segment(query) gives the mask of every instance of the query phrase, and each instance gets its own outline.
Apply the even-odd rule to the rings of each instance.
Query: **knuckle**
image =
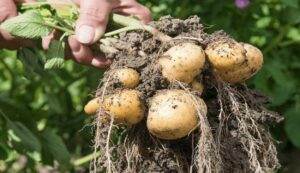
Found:
[[[101,23],[105,22],[107,19],[107,15],[103,10],[96,8],[83,8],[85,9],[80,9],[80,13],[81,17],[88,17],[89,20],[91,20]]]
[[[2,6],[1,8],[0,6],[0,23],[4,22],[11,14],[11,10],[10,10],[7,8]]]
[[[148,7],[143,7],[142,12],[143,14],[149,18],[150,16],[151,18],[151,13],[150,9],[146,8]]]

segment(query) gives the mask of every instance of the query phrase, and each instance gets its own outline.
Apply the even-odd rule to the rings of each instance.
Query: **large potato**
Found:
[[[239,68],[239,67],[245,63],[246,59],[246,51],[244,47],[233,39],[222,39],[217,41],[216,41],[209,44],[205,50],[205,52],[212,66],[218,70],[231,70]]]
[[[155,136],[162,139],[171,140],[178,139],[183,137],[187,135],[193,130],[197,127],[198,121],[198,113],[194,103],[190,95],[183,90],[178,90],[175,89],[171,90],[166,90],[159,93],[154,96],[151,101],[147,119],[147,127],[150,133]],[[201,109],[201,114],[206,115],[207,110],[203,100],[199,98],[198,104],[202,104],[198,108]]]
[[[249,44],[243,44],[244,47],[247,52],[246,54],[247,60],[240,68],[236,69],[229,71],[231,70],[225,71],[227,70],[220,70],[216,69],[215,72],[216,75],[224,81],[232,83],[239,83],[244,81],[248,79],[258,72],[261,68],[263,64],[263,55],[259,49]]]
[[[143,102],[141,101],[140,94],[138,91],[134,90],[123,90],[113,94],[106,97],[105,96],[102,106],[103,110],[107,112],[112,116],[114,117],[114,120],[116,124],[125,124],[130,125],[135,124],[139,122],[143,119],[145,111],[145,108]]]
[[[112,71],[112,78],[117,80],[119,82],[126,88],[132,88],[136,87],[139,83],[140,77],[139,73],[135,70],[131,68],[122,68],[120,69],[116,69]]]
[[[204,65],[205,61],[205,54],[202,48],[192,43],[183,43],[181,44],[180,44],[170,48],[163,56],[159,58],[159,64],[161,65],[162,69],[162,74],[169,82],[182,81],[180,82],[190,83],[194,78],[194,77],[200,73]]]

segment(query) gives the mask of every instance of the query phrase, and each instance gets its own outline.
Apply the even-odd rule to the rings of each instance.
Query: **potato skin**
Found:
[[[196,81],[198,80],[193,80],[191,84],[192,90],[195,91],[199,92],[201,95],[204,89],[204,85],[200,82]]]
[[[97,112],[100,108],[101,107],[101,103],[99,98],[95,98],[91,100],[85,105],[84,109],[85,113],[90,114],[88,115],[93,115],[97,113]]]
[[[213,42],[209,44],[205,50],[205,52],[207,56],[209,61],[212,65],[212,66],[218,70],[232,70],[237,68],[246,61],[246,51],[244,47],[239,43],[233,39],[222,39]]]
[[[114,116],[114,122],[117,124],[124,124],[129,125],[136,124],[141,121],[144,117],[145,111],[145,107],[140,97],[140,93],[138,91],[134,90],[129,90],[125,89],[120,91],[115,94],[110,95],[104,98],[102,109],[107,112],[112,116]]]
[[[193,130],[197,127],[198,123],[198,116],[197,111],[189,94],[182,90],[178,90],[174,89],[172,90],[166,90],[159,93],[154,96],[151,101],[148,114],[147,121],[147,127],[150,133],[155,136],[162,139],[169,140],[173,140],[181,138],[189,134]],[[206,114],[205,111],[207,111],[204,107],[201,112]],[[205,104],[204,101],[200,103]]]
[[[203,68],[205,61],[205,54],[202,48],[199,46],[192,43],[184,43],[177,45],[170,48],[163,56],[159,58],[159,64],[161,65],[162,69],[162,75],[170,82],[180,81],[182,82],[189,83],[193,80],[195,76],[199,74]]]
[[[117,79],[124,87],[124,88],[128,88],[131,89],[135,87],[139,84],[140,77],[139,73],[135,70],[131,68],[122,68],[120,69],[116,69],[112,71],[113,76],[112,74],[113,79]]]
[[[250,78],[258,72],[261,68],[263,64],[263,55],[259,49],[249,44],[245,44],[247,43],[243,44],[242,44],[246,51],[247,51],[246,55],[247,57],[247,61],[237,69],[231,70],[225,71],[227,70],[221,71],[223,70],[215,70],[215,75],[222,79],[224,81],[231,83],[238,83],[243,82],[248,79]]]

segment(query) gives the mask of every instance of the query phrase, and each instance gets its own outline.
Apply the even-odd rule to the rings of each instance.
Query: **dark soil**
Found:
[[[283,120],[278,114],[267,110],[261,106],[272,101],[260,93],[247,88],[245,84],[231,85],[216,80],[211,73],[208,62],[200,76],[196,79],[204,83],[205,89],[201,97],[205,100],[208,108],[207,123],[208,132],[206,139],[210,140],[201,145],[201,136],[205,135],[203,128],[197,129],[189,136],[179,140],[171,141],[160,140],[149,134],[144,121],[132,127],[114,126],[112,131],[110,143],[110,151],[113,164],[112,172],[224,172],[228,173],[259,172],[271,172],[276,170],[279,166],[276,155],[276,150],[269,135],[268,126]],[[205,49],[208,43],[220,39],[230,37],[223,31],[219,31],[209,34],[204,32],[204,26],[198,16],[192,16],[185,20],[176,19],[166,16],[157,21],[150,23],[151,26],[172,37],[172,41],[165,42],[145,31],[138,31],[123,33],[117,38],[111,39],[112,46],[118,51],[106,56],[114,61],[109,69],[114,69],[122,67],[129,67],[138,71],[141,77],[140,83],[135,89],[142,93],[142,99],[146,104],[152,96],[163,89],[177,88],[181,89],[185,88],[190,89],[188,84],[169,83],[161,74],[161,69],[157,62],[158,58],[168,49],[172,46],[184,42],[192,42]],[[95,141],[96,149],[105,150],[107,143],[109,124],[100,121],[104,115],[100,112],[96,120],[96,137]],[[111,70],[108,70],[104,75],[103,85],[97,90],[96,97],[102,96],[105,88],[104,95],[113,93],[123,87],[117,80],[110,80]],[[108,158],[104,154],[92,167],[105,171],[108,164]],[[202,154],[211,166],[201,166],[197,159],[201,160]],[[192,92],[195,96],[200,96],[200,93]],[[121,137],[115,134],[122,134]],[[208,146],[211,142],[213,146]],[[211,138],[208,137],[211,132]]]

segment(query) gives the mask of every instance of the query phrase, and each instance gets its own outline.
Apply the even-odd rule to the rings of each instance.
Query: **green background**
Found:
[[[43,70],[43,59],[35,55],[39,53],[43,58],[43,53],[23,48],[18,54],[12,51],[0,50],[0,172],[36,172],[40,170],[57,170],[61,172],[70,171],[77,172],[86,171],[89,166],[89,157],[92,152],[92,119],[82,112],[83,106],[87,102],[100,81],[103,70],[86,67],[68,61],[64,68],[59,70]],[[166,0],[154,1],[144,0],[140,2],[149,7],[153,13],[154,20],[163,15],[170,15],[184,19],[191,15],[199,15],[207,28],[207,32],[223,29],[239,41],[248,42],[257,46],[263,51],[265,59],[264,67],[254,78],[248,81],[249,87],[258,89],[273,99],[273,103],[266,106],[284,115],[286,121],[271,128],[273,136],[276,141],[280,159],[283,166],[280,172],[288,172],[295,173],[300,172],[300,59],[300,0],[251,0],[249,6],[244,9],[238,9],[234,4],[234,0]]]

